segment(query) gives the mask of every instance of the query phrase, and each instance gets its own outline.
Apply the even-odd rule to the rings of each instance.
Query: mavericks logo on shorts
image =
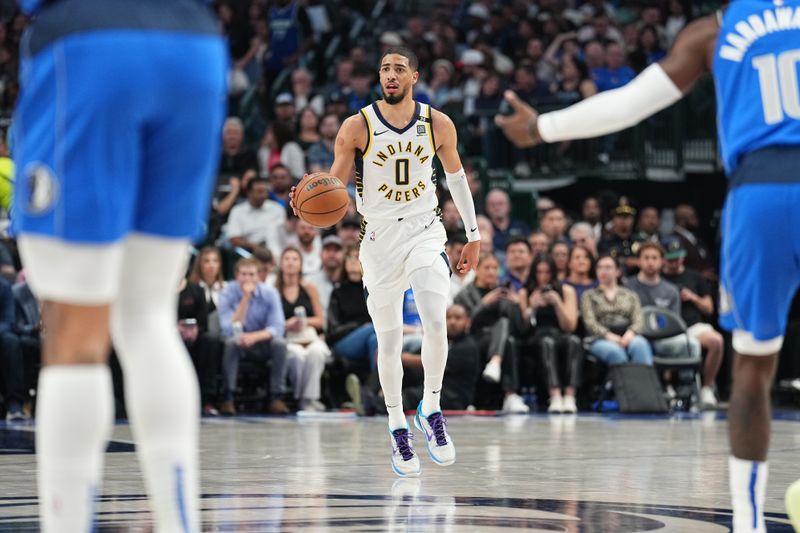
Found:
[[[27,187],[27,200],[25,208],[28,213],[36,215],[44,213],[48,211],[55,205],[59,192],[59,188],[58,183],[51,169],[45,165],[39,162],[33,162],[26,167],[24,172],[25,180],[24,186]]]

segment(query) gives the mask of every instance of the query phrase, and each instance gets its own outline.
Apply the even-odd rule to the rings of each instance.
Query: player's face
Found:
[[[469,327],[470,322],[469,317],[463,307],[459,305],[454,305],[448,308],[446,316],[446,324],[448,337],[453,338],[462,335]]]
[[[663,265],[663,259],[658,251],[651,249],[646,249],[640,256],[640,268],[643,274],[650,276],[657,274],[661,269]]]
[[[281,272],[289,274],[298,274],[301,270],[302,261],[300,255],[293,250],[291,250],[284,253],[281,258],[280,267]]]
[[[383,57],[380,69],[380,81],[384,99],[388,103],[392,105],[396,104],[402,101],[407,97],[411,97],[413,85],[415,84],[419,76],[418,71],[413,71],[409,65],[408,58],[398,54],[389,54]]]

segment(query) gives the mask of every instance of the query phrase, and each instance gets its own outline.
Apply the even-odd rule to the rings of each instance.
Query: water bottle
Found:
[[[299,319],[300,327],[301,330],[305,328],[307,324],[307,315],[305,307],[301,306],[294,307],[294,316]]]
[[[238,343],[239,340],[244,330],[243,324],[240,322],[235,322],[232,324],[233,334],[233,339]]]

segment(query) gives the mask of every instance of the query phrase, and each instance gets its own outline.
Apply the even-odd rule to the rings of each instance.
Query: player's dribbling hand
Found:
[[[299,216],[295,205],[293,200],[294,198],[294,193],[296,189],[296,186],[292,186],[289,192],[289,204],[295,216]],[[303,179],[305,179],[306,175]]]
[[[515,145],[520,148],[529,147],[539,143],[542,140],[531,136],[530,130],[531,124],[538,118],[538,113],[530,106],[521,100],[513,91],[507,90],[504,94],[504,98],[513,109],[513,113],[507,116],[499,115],[495,116],[495,124],[500,127],[507,138]]]
[[[458,264],[457,268],[460,273],[465,274],[477,267],[478,260],[480,249],[480,240],[469,242],[464,245]]]

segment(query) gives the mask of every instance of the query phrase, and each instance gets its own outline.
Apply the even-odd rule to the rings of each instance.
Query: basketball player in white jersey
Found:
[[[411,436],[402,405],[402,366],[400,357],[403,333],[402,308],[404,291],[411,286],[423,325],[422,360],[425,374],[423,399],[417,407],[414,424],[424,433],[431,459],[443,467],[455,462],[455,448],[447,432],[440,406],[440,394],[447,356],[446,313],[450,268],[444,249],[446,234],[437,212],[438,203],[432,165],[434,155],[438,155],[445,171],[448,187],[462,218],[469,242],[464,248],[458,266],[460,271],[467,272],[477,265],[480,241],[473,201],[457,149],[457,134],[453,123],[446,115],[414,100],[413,87],[418,79],[418,61],[414,53],[402,46],[387,49],[381,60],[380,81],[384,98],[345,120],[336,138],[334,163],[329,172],[346,182],[355,167],[358,212],[363,216],[360,256],[365,294],[378,339],[378,371],[388,413],[392,450],[391,461],[394,472],[401,476],[417,476],[421,466],[411,443]]]

